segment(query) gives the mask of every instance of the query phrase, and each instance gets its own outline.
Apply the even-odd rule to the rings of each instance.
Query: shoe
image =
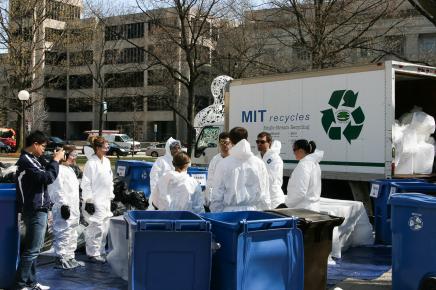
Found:
[[[36,290],[49,290],[50,288],[50,286],[43,285],[39,283],[35,283],[37,284],[33,285],[33,287],[29,289]]]
[[[102,264],[106,263],[106,261],[105,257],[101,256],[91,256],[93,257],[88,256],[88,262],[93,263],[97,263]]]
[[[71,260],[70,258],[70,263],[76,267],[84,267],[85,265],[85,263],[81,261],[77,261],[76,259],[72,258]]]
[[[70,259],[60,258],[56,261],[56,265],[55,268],[62,269],[66,270],[73,269],[80,266],[75,259]]]

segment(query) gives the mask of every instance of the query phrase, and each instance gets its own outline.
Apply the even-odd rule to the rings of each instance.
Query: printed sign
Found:
[[[396,189],[398,189],[394,186],[392,186],[390,190],[390,195],[395,194],[396,193]]]
[[[125,176],[126,171],[126,167],[124,166],[118,166],[117,169],[117,175],[123,177]]]
[[[197,180],[198,183],[203,186],[206,186],[206,174],[202,173],[198,174],[200,173],[194,173],[196,174],[191,174],[191,178],[192,177],[196,180]]]
[[[375,183],[373,183],[371,188],[370,195],[372,197],[377,198],[379,194],[380,185]]]

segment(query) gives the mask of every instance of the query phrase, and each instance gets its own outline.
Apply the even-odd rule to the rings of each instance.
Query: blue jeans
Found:
[[[25,224],[26,230],[24,241],[24,245],[17,271],[16,283],[16,287],[20,288],[28,286],[32,286],[36,284],[36,264],[39,253],[44,241],[47,224],[47,219],[48,215],[46,211],[31,211],[22,213],[22,218]]]

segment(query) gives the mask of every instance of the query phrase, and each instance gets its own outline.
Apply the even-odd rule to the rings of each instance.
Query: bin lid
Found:
[[[392,194],[390,198],[390,202],[392,206],[399,206],[420,207],[431,208],[436,209],[436,197],[420,193],[395,193],[397,194]]]
[[[116,166],[120,166],[135,167],[152,167],[154,163],[152,162],[141,161],[135,160],[118,160],[116,164]]]
[[[411,178],[409,179],[376,179],[371,181],[371,183],[382,184],[391,184],[395,182],[400,183],[428,183],[427,181],[420,179]]]
[[[278,209],[265,211],[268,212],[275,213],[280,215],[289,217],[293,216],[304,220],[304,222],[310,224],[323,223],[326,225],[337,226],[343,224],[344,218],[321,213],[314,211],[306,209],[289,209],[283,208],[285,209]]]

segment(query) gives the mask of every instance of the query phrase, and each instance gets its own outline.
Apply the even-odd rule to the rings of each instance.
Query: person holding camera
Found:
[[[85,219],[88,224],[85,230],[85,234],[86,252],[88,256],[88,261],[95,263],[106,263],[105,252],[106,238],[108,233],[109,225],[109,218],[113,216],[111,209],[111,201],[114,197],[113,175],[109,159],[105,156],[109,148],[109,144],[103,137],[99,136],[94,138],[91,143],[95,153],[89,158],[85,165],[81,182],[83,206],[82,211]]]
[[[57,255],[57,267],[64,269],[72,269],[81,266],[85,263],[75,260],[75,251],[77,247],[77,241],[78,235],[77,231],[80,219],[80,211],[79,206],[80,202],[79,189],[79,181],[72,166],[75,165],[77,154],[76,149],[74,145],[66,145],[62,148],[65,150],[65,158],[60,161],[59,172],[57,179],[47,188],[51,199],[54,204],[52,208],[53,219],[54,245],[55,254]]]
[[[58,176],[59,168],[59,161],[64,157],[64,152],[62,149],[54,153],[53,158],[47,162],[43,157],[49,139],[42,131],[32,131],[26,138],[24,148],[17,163],[17,205],[26,229],[24,240],[19,263],[16,274],[16,289],[25,289],[46,290],[51,288],[37,282],[36,273],[36,267],[37,259],[44,241],[45,232],[47,227],[48,212],[52,204],[47,189],[48,185],[54,182]]]

